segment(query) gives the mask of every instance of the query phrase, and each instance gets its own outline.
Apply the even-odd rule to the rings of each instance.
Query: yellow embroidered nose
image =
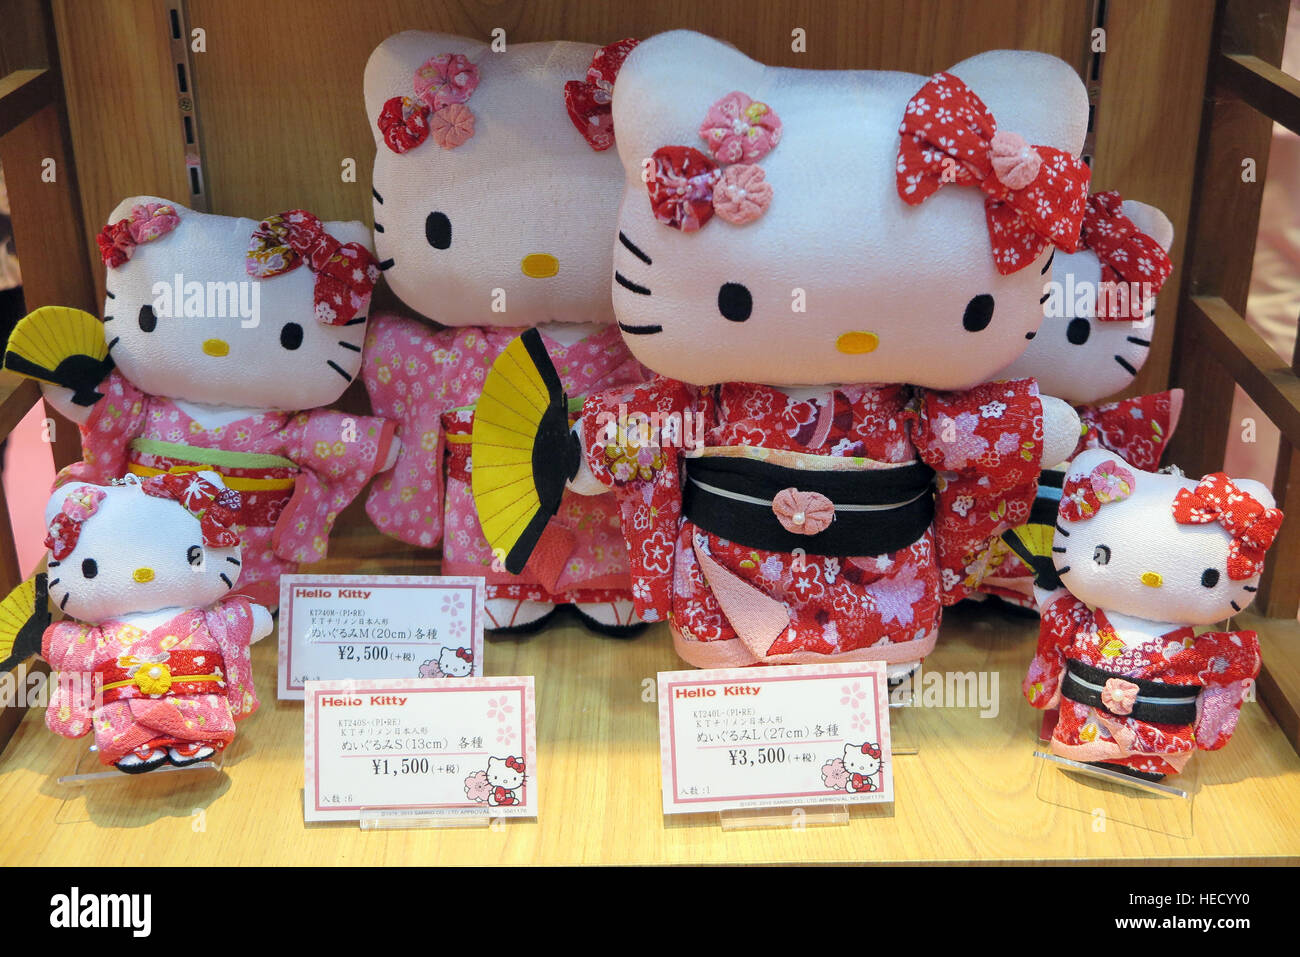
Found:
[[[558,259],[550,254],[535,253],[524,257],[521,262],[521,269],[524,274],[532,278],[546,278],[556,275],[558,271]]]
[[[229,352],[229,345],[223,340],[213,338],[204,341],[202,345],[202,349],[205,354],[216,357],[225,357]]]
[[[837,351],[850,355],[870,353],[879,346],[879,337],[875,333],[859,331],[845,333],[839,336],[836,342]]]
[[[1143,573],[1140,577],[1141,582],[1145,585],[1151,587],[1161,587],[1163,580],[1162,576],[1158,573],[1149,571]]]
[[[153,569],[146,567],[142,567],[136,569],[133,573],[133,579],[138,583],[147,583],[153,580],[155,576]]]

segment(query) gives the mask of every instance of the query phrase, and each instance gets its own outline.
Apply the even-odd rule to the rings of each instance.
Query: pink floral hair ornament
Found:
[[[616,144],[612,116],[612,95],[617,75],[628,55],[639,43],[637,39],[628,38],[602,48],[596,52],[584,80],[570,80],[564,85],[564,98],[567,112],[574,125],[594,151],[604,151]]]
[[[733,91],[714,103],[709,109],[699,131],[717,162],[722,165],[756,162],[773,149],[780,141],[782,126],[780,119],[767,104],[753,100],[743,92]]]
[[[1094,468],[1090,474],[1070,478],[1064,484],[1059,512],[1062,517],[1071,522],[1085,521],[1095,516],[1102,505],[1120,501],[1129,497],[1135,488],[1134,474],[1114,460],[1107,460]]]
[[[158,203],[146,203],[133,206],[126,218],[107,225],[97,234],[97,242],[103,263],[109,268],[118,268],[130,259],[136,246],[155,240],[173,230],[179,222],[179,217],[173,205]]]
[[[384,103],[377,124],[385,143],[393,152],[401,154],[421,144],[432,132],[435,142],[442,148],[453,149],[464,144],[474,135],[475,124],[473,112],[465,105],[479,84],[478,67],[463,54],[441,53],[426,60],[415,72],[413,79],[414,97],[404,96],[392,97]]]
[[[253,232],[246,258],[246,272],[256,278],[268,278],[284,274],[305,264],[315,275],[314,292],[314,310],[317,321],[329,325],[343,325],[367,310],[371,294],[380,274],[377,262],[364,246],[355,242],[343,244],[325,231],[324,225],[315,215],[303,210],[291,210],[266,218]]]
[[[49,524],[44,544],[55,560],[62,561],[75,549],[83,523],[97,512],[99,504],[106,496],[102,490],[89,486],[78,486],[68,493],[59,512]]]

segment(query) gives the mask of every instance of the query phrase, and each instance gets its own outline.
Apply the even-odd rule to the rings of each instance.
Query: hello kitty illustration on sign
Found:
[[[473,665],[473,649],[462,647],[456,648],[444,647],[440,649],[438,658],[424,662],[420,668],[418,676],[428,678],[457,677],[466,677],[472,675]]]
[[[1266,552],[1281,526],[1282,514],[1262,484],[1216,473],[1199,480],[1139,470],[1105,449],[1091,449],[1073,459],[1066,474],[1052,559],[1062,587],[1037,592],[1042,617],[1037,651],[1024,682],[1024,692],[1034,708],[1060,708],[1050,747],[1054,754],[1152,780],[1183,770],[1194,751],[1222,749],[1235,730],[1243,700],[1260,667],[1260,648],[1254,631],[1195,631],[1224,620],[1248,606],[1257,590]]]
[[[100,761],[128,773],[144,773],[166,764],[182,766],[198,762],[225,748],[235,736],[235,723],[251,715],[259,705],[252,679],[249,645],[272,631],[270,611],[235,593],[241,570],[241,550],[236,527],[241,498],[215,472],[203,472],[127,479],[107,487],[73,482],[55,491],[47,504],[48,596],[68,617],[45,628],[40,652],[56,673],[45,721],[52,731],[72,739],[93,733]]]
[[[983,574],[980,558],[992,536],[1027,519],[1041,462],[1068,455],[1078,435],[1078,416],[1027,380],[988,382],[1017,356],[1042,321],[1042,280],[1053,248],[1076,249],[1089,176],[1079,157],[1087,115],[1086,91],[1069,65],[1043,54],[1005,50],[976,56],[930,78],[895,72],[828,72],[766,67],[725,44],[688,31],[646,39],[627,56],[614,91],[613,114],[625,181],[614,246],[613,301],[619,326],[634,356],[657,374],[651,382],[588,396],[577,428],[582,452],[572,466],[562,442],[533,458],[538,469],[554,467],[574,491],[612,490],[620,505],[640,617],[670,622],[680,656],[699,667],[884,659],[893,678],[910,671],[934,646],[942,606],[967,595]],[[619,422],[687,420],[703,422],[701,446],[687,449]]]
[[[620,64],[636,41],[626,40],[604,48],[569,42],[513,44],[497,53],[482,41],[436,33],[406,32],[385,39],[372,53],[365,70],[365,101],[376,143],[373,188],[376,249],[388,286],[420,319],[385,312],[372,320],[363,375],[375,413],[397,419],[403,446],[395,468],[375,482],[366,509],[379,531],[420,547],[442,546],[443,573],[486,578],[488,624],[494,631],[536,629],[561,605],[571,604],[593,630],[624,638],[641,630],[633,610],[626,552],[613,496],[568,496],[540,534],[543,543],[527,567],[508,570],[485,541],[471,497],[471,438],[486,370],[523,328],[535,328],[551,351],[562,388],[573,397],[646,378],[615,327],[607,283],[612,268],[609,227],[616,219],[622,172],[614,150],[609,98]]]
[[[272,608],[279,600],[279,575],[324,557],[334,520],[372,477],[395,461],[394,422],[327,410],[359,372],[370,293],[379,272],[368,247],[368,232],[362,223],[324,222],[304,210],[291,210],[260,221],[200,213],[155,197],[140,196],[119,203],[98,239],[107,271],[104,322],[80,311],[55,307],[40,308],[18,323],[5,355],[5,368],[41,381],[46,400],[81,427],[83,460],[62,471],[57,482],[105,483],[126,473],[148,478],[175,469],[217,469],[242,497],[236,524],[245,548],[241,592]]]
[[[825,764],[822,769],[823,782],[832,790],[843,790],[849,793],[871,793],[879,790],[880,784],[876,777],[882,769],[881,747],[876,742],[865,742],[861,744],[845,744],[843,758],[835,758]]]
[[[465,786],[467,797],[471,800],[492,807],[516,806],[522,802],[519,792],[525,781],[525,763],[523,757],[511,755],[504,758],[492,756],[488,758],[486,770],[477,772],[466,779]]]

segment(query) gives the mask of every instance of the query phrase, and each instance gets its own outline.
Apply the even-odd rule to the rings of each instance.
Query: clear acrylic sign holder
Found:
[[[210,758],[184,766],[166,764],[147,772],[130,774],[99,762],[97,746],[93,745],[80,753],[71,773],[56,778],[58,784],[68,787],[79,788],[108,785],[120,785],[149,780],[157,781],[165,777],[171,782],[186,779],[174,777],[180,775],[196,778],[222,773],[224,752],[218,751]]]
[[[1093,829],[1100,832],[1112,821],[1179,838],[1191,838],[1194,833],[1194,799],[1198,784],[1198,762],[1194,756],[1183,772],[1155,782],[1104,767],[1075,761],[1036,749],[1033,756],[1039,761],[1036,795],[1041,801],[1091,817]]]
[[[718,811],[719,825],[723,831],[767,829],[801,830],[809,827],[848,826],[850,818],[848,804],[828,804],[809,807],[798,807],[740,808]]]
[[[400,808],[364,807],[359,810],[358,820],[360,831],[388,830],[499,828],[508,820],[503,816],[494,816],[488,813],[448,814],[445,810],[432,808]]]

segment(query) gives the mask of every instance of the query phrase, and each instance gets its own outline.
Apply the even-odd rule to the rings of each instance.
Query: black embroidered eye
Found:
[[[1104,545],[1099,545],[1094,548],[1093,560],[1099,565],[1106,565],[1110,561],[1111,555],[1111,551],[1109,547]]]
[[[721,314],[730,321],[741,322],[746,320],[751,316],[753,306],[751,292],[744,286],[737,283],[725,283],[720,287],[718,295],[718,307]]]
[[[98,572],[97,562],[94,559],[88,558],[83,560],[81,567],[83,576],[88,579],[92,579],[97,576]]]
[[[152,332],[156,329],[157,323],[157,317],[151,305],[145,305],[140,308],[138,316],[138,324],[141,331],[148,333]]]
[[[203,551],[200,545],[192,545],[187,550],[187,560],[191,566],[200,566],[203,562]]]
[[[427,241],[433,248],[443,250],[449,248],[451,241],[451,225],[449,219],[445,214],[436,211],[429,214],[426,220],[425,231]]]
[[[1219,582],[1220,578],[1220,574],[1218,570],[1214,568],[1206,568],[1201,577],[1201,583],[1203,587],[1210,588],[1214,588]]]
[[[303,341],[304,333],[303,327],[299,324],[294,322],[289,322],[282,328],[280,336],[280,342],[283,348],[290,351],[298,349],[301,345]]]
[[[980,294],[970,299],[963,316],[963,328],[969,332],[979,332],[988,327],[992,318],[995,304],[992,296],[988,294]]]
[[[1066,334],[1068,342],[1075,345],[1082,345],[1088,341],[1091,331],[1091,324],[1087,319],[1081,318],[1075,318],[1069,321]]]

